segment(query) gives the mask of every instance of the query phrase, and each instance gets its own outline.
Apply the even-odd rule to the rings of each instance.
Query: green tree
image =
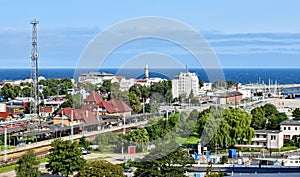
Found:
[[[24,155],[22,155],[21,159],[18,160],[17,165],[15,171],[16,169],[16,176],[19,177],[39,177],[40,175],[39,167],[39,163],[36,158],[36,155],[35,155],[33,150],[29,150],[31,151],[27,151]]]
[[[199,125],[199,129],[198,133],[203,136],[201,138],[202,144],[206,144],[211,149],[215,147],[215,144],[219,144],[220,147],[224,147],[237,144],[238,138],[244,142],[251,143],[252,138],[254,134],[254,129],[250,127],[251,123],[251,114],[246,113],[244,110],[229,109],[225,110],[219,110],[217,111],[210,108],[210,112],[201,113],[200,116],[201,116],[199,121],[198,119],[198,123],[202,123]]]
[[[123,177],[123,169],[121,166],[113,164],[104,160],[97,160],[93,161],[88,161],[84,168],[75,175],[75,177],[91,177],[100,176],[119,177]]]
[[[251,127],[255,129],[256,130],[264,130],[266,127],[266,121],[265,112],[261,107],[257,107],[252,110],[251,111],[252,118]]]
[[[76,142],[72,142],[68,140],[56,139],[51,143],[51,147],[49,155],[47,156],[49,160],[47,165],[48,171],[51,171],[53,175],[54,174],[60,174],[64,176],[68,176],[73,174],[76,170],[77,171],[81,170],[84,166],[86,162],[82,157],[81,158],[82,153]]]
[[[6,99],[10,98],[13,99],[17,96],[16,95],[15,90],[14,90],[12,85],[10,84],[5,84],[1,89],[1,93],[4,97]]]
[[[30,97],[31,93],[31,88],[29,87],[24,87],[21,91],[21,95],[24,97]]]
[[[149,144],[149,136],[147,130],[144,128],[140,128],[135,130],[134,130],[128,133],[125,137],[126,140],[129,141],[130,145],[136,145],[137,149],[138,150],[142,151],[142,152],[146,150]]]
[[[203,80],[199,80],[199,88],[203,87],[204,85],[204,81]]]
[[[142,93],[140,89],[137,85],[134,85],[130,87],[129,92],[134,94],[138,97],[141,97],[142,95]]]
[[[140,106],[141,104],[139,99],[136,94],[132,93],[134,92],[129,92],[128,96],[130,104],[131,107],[134,112],[138,113],[140,110]]]
[[[112,84],[110,80],[107,80],[103,81],[103,82],[100,87],[99,90],[101,93],[110,93],[112,88]]]
[[[227,85],[227,89],[229,89],[233,87],[234,85],[235,87],[237,83],[235,81],[229,80],[230,81],[226,81]]]
[[[294,120],[300,120],[300,108],[296,108],[292,113],[292,115],[294,118]]]
[[[99,150],[102,151],[111,151],[115,150],[116,147],[119,141],[120,143],[121,139],[121,138],[114,133],[110,132],[106,133],[100,134],[96,136],[94,141],[93,144],[99,145]]]
[[[195,163],[194,159],[192,157],[187,151],[182,148],[174,148],[179,146],[175,144],[171,142],[166,143],[162,143],[152,150],[149,154],[144,157],[144,162],[140,162],[138,170],[135,172],[135,176],[141,177],[144,176],[157,176],[161,177],[168,176],[184,176],[185,171],[189,171],[188,167]],[[170,152],[169,151],[168,149],[176,149]]]
[[[265,104],[262,108],[265,112],[265,116],[267,120],[267,129],[276,130],[274,129],[279,129],[280,123],[283,121],[288,119],[285,113],[280,113],[277,109],[273,104]]]
[[[214,89],[227,88],[227,82],[218,80],[218,81],[213,82],[212,84],[212,88]]]
[[[86,137],[84,136],[80,138],[79,143],[78,145],[80,146],[78,147],[82,147],[89,150],[91,149],[90,146],[90,142],[86,140]]]

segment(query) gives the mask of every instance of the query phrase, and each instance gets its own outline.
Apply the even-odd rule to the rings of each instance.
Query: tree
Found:
[[[202,144],[206,144],[211,149],[215,148],[215,144],[219,144],[220,147],[224,147],[237,144],[238,139],[251,143],[252,138],[254,134],[254,129],[250,127],[251,121],[251,115],[242,110],[231,109],[214,111],[212,108],[209,113],[205,112],[205,113],[201,115],[200,121],[197,122],[203,124],[199,126],[199,131],[198,131],[201,136],[201,140]]]
[[[204,85],[204,81],[203,80],[199,80],[199,88],[203,87]]]
[[[229,89],[236,85],[237,83],[235,81],[229,80],[230,81],[226,81],[227,85],[227,89]]]
[[[252,118],[251,127],[255,129],[256,130],[264,130],[266,127],[266,121],[265,112],[261,107],[257,107],[252,110],[251,111]]]
[[[134,94],[138,97],[141,97],[142,95],[142,93],[140,89],[137,85],[134,85],[130,87],[129,92]]]
[[[172,143],[172,141],[170,142],[158,144],[156,148],[150,151],[150,153],[144,157],[143,162],[140,162],[138,170],[135,172],[135,176],[141,177],[144,176],[158,176],[162,177],[167,176],[184,176],[185,171],[189,171],[188,167],[195,163],[194,159],[192,157],[187,151],[182,148],[178,147],[177,143]],[[174,149],[170,152],[169,153],[169,149]]]
[[[91,149],[90,146],[90,142],[86,140],[86,137],[84,136],[80,138],[78,146],[81,147],[82,147],[89,150]]]
[[[100,134],[95,137],[94,144],[99,145],[99,150],[102,151],[114,151],[119,141],[120,143],[121,139],[121,138],[114,133],[110,132],[106,133]]]
[[[8,99],[9,98],[14,99],[16,96],[16,94],[14,90],[12,85],[10,84],[5,84],[1,89],[1,93],[4,97],[4,98]]]
[[[112,88],[112,84],[110,80],[107,80],[103,81],[103,82],[101,86],[100,85],[99,91],[102,93],[110,93]]]
[[[31,88],[29,87],[24,87],[21,91],[21,95],[24,97],[30,97],[31,93]]]
[[[60,174],[64,176],[67,176],[72,174],[76,171],[77,171],[81,170],[84,166],[86,162],[82,157],[81,158],[82,153],[76,142],[72,142],[68,140],[56,139],[51,144],[50,154],[48,156],[49,162],[46,167],[47,167],[49,172],[50,171],[54,174]]]
[[[138,113],[140,109],[140,104],[141,104],[139,99],[136,94],[135,94],[131,92],[129,92],[128,96],[130,104],[131,107],[134,112]]]
[[[294,120],[300,120],[300,108],[296,108],[292,113],[292,115],[294,118]]]
[[[145,151],[149,143],[149,136],[147,130],[144,128],[139,128],[141,129],[137,129],[130,132],[125,136],[125,139],[132,145],[136,145],[138,150]]]
[[[121,166],[113,164],[104,160],[98,160],[94,161],[88,161],[84,168],[75,175],[75,177],[86,177],[103,176],[108,176],[119,177],[123,177],[123,169]]]
[[[212,88],[214,89],[227,88],[227,82],[218,80],[218,81],[213,82],[212,84]]]
[[[22,155],[21,159],[18,160],[16,168],[16,173],[17,177],[39,177],[40,175],[39,167],[39,163],[36,158],[36,155],[35,155],[33,150],[29,150],[31,151],[27,151],[24,155]]]
[[[267,120],[267,129],[272,130],[279,129],[280,123],[285,120],[288,119],[285,113],[280,113],[277,109],[273,104],[265,104],[262,108],[265,112],[265,116]]]

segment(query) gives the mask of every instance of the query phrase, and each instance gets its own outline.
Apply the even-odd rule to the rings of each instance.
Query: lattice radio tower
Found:
[[[33,90],[32,91],[32,95],[34,99],[32,107],[32,113],[36,116],[38,112],[39,97],[38,96],[38,59],[37,42],[37,25],[39,22],[39,21],[35,19],[31,21],[30,24],[32,24],[32,49],[31,53],[32,69],[31,71],[33,83],[32,86]]]

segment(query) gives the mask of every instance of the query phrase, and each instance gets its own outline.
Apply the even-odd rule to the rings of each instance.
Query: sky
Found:
[[[31,28],[30,21],[35,18],[39,20],[38,29],[39,68],[68,68],[77,67],[83,53],[91,41],[114,25],[129,19],[152,16],[172,19],[190,27],[202,36],[215,54],[222,68],[300,68],[300,10],[300,0],[242,0],[228,0],[224,1],[214,0],[207,1],[201,0],[180,1],[168,0],[161,1],[157,0],[142,1],[138,0],[118,1],[114,0],[106,1],[73,1],[69,0],[61,1],[56,0],[48,1],[36,1],[32,0],[20,1],[14,0],[6,1],[2,0],[0,8],[0,68],[22,68],[31,66],[30,56],[31,48]],[[152,57],[160,57],[156,54],[161,54],[162,60],[166,57],[175,59],[182,64],[197,67],[194,56],[183,47],[166,40],[145,38],[131,41],[119,46],[106,57],[102,67],[110,67],[115,68],[128,65],[128,60],[140,58],[141,61],[145,55],[148,61],[150,56],[144,54],[153,53]],[[98,50],[103,50],[101,45]]]

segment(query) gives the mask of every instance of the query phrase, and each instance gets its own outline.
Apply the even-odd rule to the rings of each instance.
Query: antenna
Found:
[[[31,71],[33,83],[32,85],[33,89],[32,91],[32,95],[34,99],[32,107],[33,114],[36,116],[38,112],[38,102],[39,104],[38,95],[38,59],[37,42],[37,25],[39,22],[39,21],[35,19],[31,21],[30,24],[32,24],[32,52],[31,50],[32,71]]]

